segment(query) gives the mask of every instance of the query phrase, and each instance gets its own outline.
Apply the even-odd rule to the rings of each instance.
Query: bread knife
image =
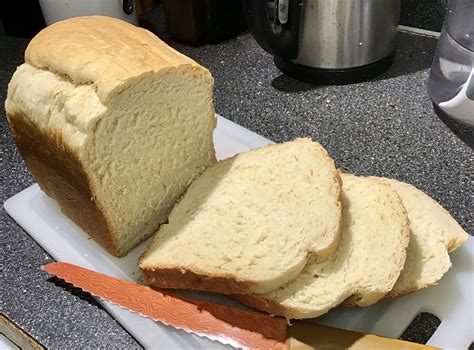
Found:
[[[42,266],[45,271],[93,295],[151,319],[190,333],[239,348],[260,349],[287,349],[291,350],[322,349],[349,349],[353,350],[372,349],[437,349],[429,346],[393,339],[324,326],[309,322],[297,321],[290,324],[286,319],[215,303],[179,296],[115,278],[68,263],[55,262]]]

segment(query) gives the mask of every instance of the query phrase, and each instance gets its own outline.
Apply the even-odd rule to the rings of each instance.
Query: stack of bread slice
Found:
[[[217,163],[206,170],[192,185],[171,213],[168,224],[161,226],[149,248],[141,257],[139,265],[152,286],[160,288],[182,288],[226,293],[243,303],[264,311],[289,318],[310,318],[322,315],[338,305],[351,306],[369,306],[385,298],[392,298],[413,292],[437,283],[451,265],[448,253],[462,245],[469,236],[440,205],[415,187],[395,180],[339,173],[325,150],[318,144],[307,139],[297,139],[291,142],[257,149]]]
[[[468,235],[444,209],[427,195],[413,186],[395,180],[371,177],[364,178],[342,173],[343,186],[342,190],[343,228],[341,235],[341,242],[335,255],[325,262],[310,262],[296,279],[281,288],[266,294],[234,295],[234,298],[246,304],[265,311],[290,318],[307,318],[320,316],[338,305],[351,306],[368,306],[384,298],[392,298],[410,293],[435,284],[438,282],[451,265],[448,253],[460,247],[467,239]],[[406,260],[404,264],[400,258],[404,256],[406,247]],[[399,235],[401,224],[405,226]],[[394,242],[395,237],[400,240]]]

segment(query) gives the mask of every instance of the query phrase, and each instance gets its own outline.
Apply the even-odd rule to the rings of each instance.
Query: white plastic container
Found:
[[[434,104],[451,119],[472,130],[474,129],[474,10],[474,0],[450,0],[444,25],[439,39],[428,82],[428,90]]]
[[[134,2],[133,0],[39,0],[40,4],[46,24],[49,25],[55,22],[72,17],[92,15],[100,15],[118,18],[126,21],[135,25],[138,25],[138,19]]]

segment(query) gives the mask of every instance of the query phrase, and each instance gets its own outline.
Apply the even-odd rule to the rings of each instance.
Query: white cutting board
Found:
[[[474,339],[474,286],[474,240],[471,236],[467,243],[452,255],[453,268],[445,275],[438,285],[394,301],[385,301],[368,308],[345,308],[333,310],[328,314],[315,320],[319,323],[357,331],[372,333],[397,339],[418,313],[429,312],[439,317],[442,322],[427,344],[444,348],[459,349],[466,349]],[[54,259],[79,265],[121,279],[141,282],[141,275],[137,268],[137,259],[149,242],[144,242],[123,259],[115,258],[107,253],[79,228],[62,214],[55,202],[45,195],[36,184],[7,200],[4,205],[7,213],[45,249]],[[167,349],[190,349],[227,348],[224,345],[180,331],[145,318],[104,301],[98,300],[110,313],[126,329],[146,348]],[[266,145],[270,141],[219,116],[218,124],[214,134],[214,139],[218,159],[222,159],[246,150]]]

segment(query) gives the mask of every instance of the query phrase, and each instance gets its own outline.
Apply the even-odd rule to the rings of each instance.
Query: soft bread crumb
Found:
[[[392,289],[404,265],[409,237],[407,215],[398,195],[391,187],[375,179],[342,174],[343,185],[341,197],[342,203],[342,228],[340,244],[335,254],[325,262],[310,261],[297,278],[277,290],[264,294],[243,295],[233,296],[239,301],[262,310],[290,318],[310,318],[319,316],[344,302],[361,306],[371,305],[379,300]]]
[[[248,152],[220,162],[211,167],[193,183],[186,194],[173,210],[169,218],[169,224],[162,225],[154,240],[140,261],[140,266],[157,287],[200,289],[227,293],[240,292],[265,292],[276,288],[296,277],[306,263],[309,253],[322,260],[333,253],[339,241],[340,211],[338,174],[331,159],[320,145],[307,139],[298,139],[291,142],[269,146]],[[178,279],[175,274],[183,268],[189,275]]]

